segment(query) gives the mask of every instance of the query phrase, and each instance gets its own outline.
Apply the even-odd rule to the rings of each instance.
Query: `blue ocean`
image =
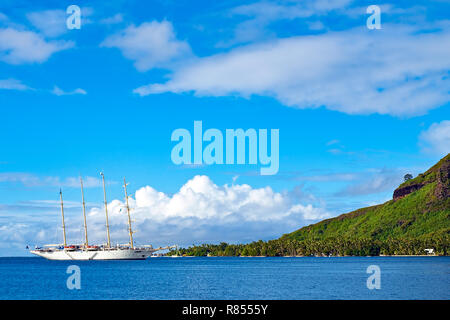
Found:
[[[406,299],[450,299],[450,257],[305,257],[289,258],[285,257],[265,258],[254,257],[250,258],[237,257],[171,258],[151,258],[141,261],[50,261],[37,257],[23,258],[0,258],[0,299],[199,299]],[[365,272],[370,265],[378,265],[380,272],[380,289],[368,290],[367,279],[372,275]],[[80,289],[68,289],[67,280],[71,275],[66,272],[70,265],[77,265],[80,271],[79,276]]]

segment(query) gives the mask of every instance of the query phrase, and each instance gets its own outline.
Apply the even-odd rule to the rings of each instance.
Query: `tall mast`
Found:
[[[103,172],[99,173],[101,174],[103,183],[104,197],[105,212],[106,220],[107,241],[107,247],[110,248],[111,246],[110,237],[109,224],[108,215],[107,204],[106,191],[105,184],[105,180]]]
[[[62,223],[63,233],[64,247],[68,246],[67,245],[66,240],[66,238],[65,222],[64,215],[63,199],[62,196],[62,191],[60,188],[60,199],[61,205]]]
[[[84,195],[83,186],[83,182],[81,176],[80,177],[81,188],[82,198],[82,205],[83,211],[84,223],[85,241],[85,245],[87,248],[88,244],[88,240],[87,227],[86,217],[85,204]]]
[[[127,184],[125,178],[124,179],[124,186],[125,194],[126,206],[128,217],[128,228],[130,240],[130,245],[132,249],[134,249],[133,238],[133,233],[131,225],[130,210],[128,200],[127,188]]]

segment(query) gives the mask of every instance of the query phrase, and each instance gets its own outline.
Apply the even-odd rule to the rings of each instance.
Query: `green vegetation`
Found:
[[[308,240],[321,240],[331,238],[354,238],[358,239],[367,238],[380,240],[395,239],[412,239],[450,236],[450,199],[448,195],[450,180],[437,179],[437,175],[442,176],[444,171],[447,175],[450,168],[450,155],[448,155],[437,164],[423,174],[400,185],[398,189],[400,194],[405,190],[411,189],[409,193],[395,200],[391,200],[380,205],[364,208],[302,228],[292,233],[283,236],[282,239]],[[437,190],[445,190],[444,195]],[[410,187],[420,186],[418,190]]]
[[[187,248],[179,249],[179,253],[184,256],[267,256],[271,257],[282,256],[367,256],[390,255],[422,255],[426,254],[425,249],[432,248],[437,255],[448,255],[449,241],[449,237],[435,237],[433,238],[411,239],[389,239],[384,241],[380,240],[366,239],[357,239],[329,238],[325,240],[302,240],[281,239],[266,241],[259,241],[246,244],[233,244],[221,243],[217,245],[206,244]],[[171,251],[166,255],[175,255],[176,251]]]
[[[408,238],[413,238],[436,235],[437,236],[449,235],[450,227],[450,221],[449,217],[450,211],[450,199],[446,199],[441,201],[433,201],[433,191],[436,183],[431,183],[405,197],[395,201],[393,200],[389,201],[384,204],[356,210],[356,211],[333,218],[322,221],[316,224],[305,227],[285,236],[281,238],[288,239],[304,240],[309,239],[322,239],[342,237],[347,238],[366,238],[385,240],[391,238],[397,239]]]
[[[401,184],[399,187],[400,188],[416,184],[425,184],[431,182],[436,181],[436,176],[439,171],[441,168],[446,166],[450,160],[450,158],[448,154],[447,156],[443,158],[436,164],[424,173],[420,174],[415,178],[414,179],[410,179]]]
[[[404,181],[407,181],[413,178],[413,176],[412,175],[408,173],[408,175],[407,173],[404,177]]]
[[[394,192],[394,199],[380,205],[364,208],[310,225],[288,234],[284,235],[279,239],[265,242],[259,241],[246,244],[231,245],[224,243],[217,245],[203,245],[180,249],[180,254],[190,256],[306,256],[314,255],[318,256],[375,255],[425,255],[424,249],[433,248],[437,255],[448,255],[448,248],[450,236],[450,153],[426,172],[404,182]],[[171,251],[169,255],[176,254]]]

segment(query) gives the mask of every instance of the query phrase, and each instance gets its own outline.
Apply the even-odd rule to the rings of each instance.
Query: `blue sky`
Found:
[[[119,1],[6,1],[0,4],[0,133],[0,255],[24,254],[23,246],[61,241],[58,193],[62,186],[67,206],[69,237],[72,242],[82,241],[80,194],[77,178],[80,174],[85,177],[91,239],[104,242],[102,198],[99,171],[104,170],[107,180],[114,238],[119,242],[127,240],[123,214],[120,210],[123,193],[121,181],[125,175],[129,181],[138,232],[135,237],[140,243],[189,245],[195,243],[224,241],[237,242],[274,238],[308,224],[364,206],[381,203],[389,199],[405,173],[419,174],[450,151],[449,93],[450,47],[450,3],[443,1],[406,1],[384,2],[340,0],[320,1]],[[192,131],[194,120],[202,120],[204,129],[280,129],[280,170],[275,176],[260,176],[258,165],[177,166],[171,162],[171,133],[179,127]],[[67,30],[65,9],[73,3],[81,8],[81,29]],[[381,30],[368,30],[366,8],[373,3],[381,7]]]

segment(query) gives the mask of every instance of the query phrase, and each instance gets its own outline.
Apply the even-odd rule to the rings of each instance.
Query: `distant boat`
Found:
[[[33,254],[51,260],[144,260],[155,252],[161,250],[173,248],[173,246],[154,248],[150,245],[146,245],[138,247],[134,247],[133,234],[131,223],[130,210],[128,202],[127,184],[124,178],[125,201],[128,217],[128,222],[129,244],[111,246],[109,227],[106,193],[105,182],[103,171],[101,174],[103,183],[105,212],[106,220],[107,242],[105,245],[89,245],[88,239],[86,215],[82,177],[80,177],[84,226],[85,241],[84,244],[67,244],[64,215],[64,208],[62,194],[62,190],[60,190],[60,196],[62,220],[63,238],[63,244],[57,244],[45,245],[44,248],[37,248],[29,251]]]

